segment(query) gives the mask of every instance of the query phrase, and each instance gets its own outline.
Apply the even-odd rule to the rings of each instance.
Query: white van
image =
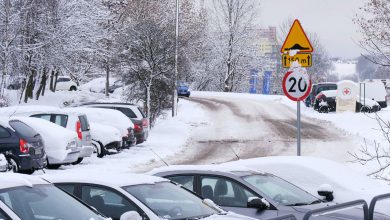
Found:
[[[364,81],[366,82],[361,82],[359,85],[360,90],[359,95],[364,98],[376,101],[382,108],[386,108],[387,106],[387,102],[386,97],[387,99],[387,94],[385,86],[383,82],[379,81]]]

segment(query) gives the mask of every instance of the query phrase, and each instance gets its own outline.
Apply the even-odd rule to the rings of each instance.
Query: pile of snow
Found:
[[[7,170],[7,161],[4,155],[2,154],[0,154],[0,172],[3,172]]]
[[[3,116],[9,116],[7,117],[14,116],[18,116],[36,114],[40,113],[55,112],[60,112],[60,108],[54,107],[55,106],[35,105],[31,105],[25,106],[20,105],[16,106],[6,107],[0,108],[0,114]]]
[[[274,174],[292,183],[314,195],[317,195],[317,192],[321,185],[326,184],[330,185],[334,193],[334,201],[340,203],[358,199],[364,199],[369,203],[374,196],[381,194],[390,193],[390,186],[381,182],[369,178],[365,174],[354,170],[343,164],[321,158],[313,157],[279,156],[272,157],[267,157],[235,161],[227,164],[246,166],[250,168]],[[390,204],[384,201],[377,208]],[[380,211],[389,211],[387,208]]]
[[[96,78],[80,86],[79,87],[80,90],[85,91],[100,93],[103,93],[105,90],[106,78],[104,77],[100,77],[102,78]],[[109,78],[109,85],[111,86],[117,79],[118,78]]]
[[[104,146],[110,143],[121,141],[122,141],[122,137],[120,131],[114,127],[101,124],[92,122],[90,122],[90,129],[91,139],[94,140],[101,142]]]
[[[87,115],[89,122],[97,123],[117,128],[121,133],[122,136],[127,136],[128,134],[128,128],[134,128],[134,125],[130,119],[120,111],[111,109],[103,108],[81,107],[77,107],[75,108],[70,108],[68,111],[76,111],[83,114]],[[66,107],[64,110],[66,111]]]
[[[49,160],[52,164],[51,160],[56,161],[64,161],[69,153],[73,150],[66,148],[72,147],[76,147],[77,133],[73,131],[71,131],[51,122],[47,121],[43,119],[28,117],[14,117],[13,119],[19,120],[23,122],[32,128],[40,134],[45,146],[45,150]]]

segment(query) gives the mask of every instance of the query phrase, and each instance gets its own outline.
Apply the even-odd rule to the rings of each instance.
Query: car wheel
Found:
[[[72,163],[72,165],[76,165],[82,162],[83,160],[83,158],[78,158],[78,160]]]
[[[366,113],[370,113],[371,112],[371,108],[367,106],[362,106],[360,110],[361,112]]]
[[[94,153],[96,153],[97,157],[100,158],[104,157],[105,156],[105,152],[106,152],[104,148],[101,143],[97,142],[95,142],[91,144],[94,146]]]
[[[328,113],[329,112],[329,108],[326,106],[321,106],[318,111],[320,112],[318,113]]]
[[[12,172],[16,173],[20,172],[20,166],[18,162],[13,158],[9,158],[8,161],[9,164],[11,169],[12,169]]]
[[[75,86],[71,86],[69,91],[76,91],[77,89]]]

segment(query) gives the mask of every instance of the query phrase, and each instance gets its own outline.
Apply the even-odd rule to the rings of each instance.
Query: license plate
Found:
[[[41,148],[37,148],[39,149],[35,149],[35,154],[38,155],[42,154],[43,153],[43,149]]]

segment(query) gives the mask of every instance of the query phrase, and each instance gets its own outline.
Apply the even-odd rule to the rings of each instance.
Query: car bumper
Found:
[[[21,158],[19,159],[20,165],[20,170],[30,170],[34,169],[34,170],[38,169],[42,169],[46,167],[47,165],[47,158],[45,154],[43,157],[39,158],[33,158],[30,156],[19,157]]]
[[[94,148],[93,146],[89,146],[83,145],[81,149],[79,154],[79,158],[89,157],[93,154]]]
[[[50,164],[69,164],[74,162],[78,160],[80,152],[78,149],[77,151],[73,151],[67,154],[67,156],[62,160],[61,161],[54,158],[48,157],[48,159]]]
[[[191,93],[189,92],[178,92],[178,96],[190,96]]]

